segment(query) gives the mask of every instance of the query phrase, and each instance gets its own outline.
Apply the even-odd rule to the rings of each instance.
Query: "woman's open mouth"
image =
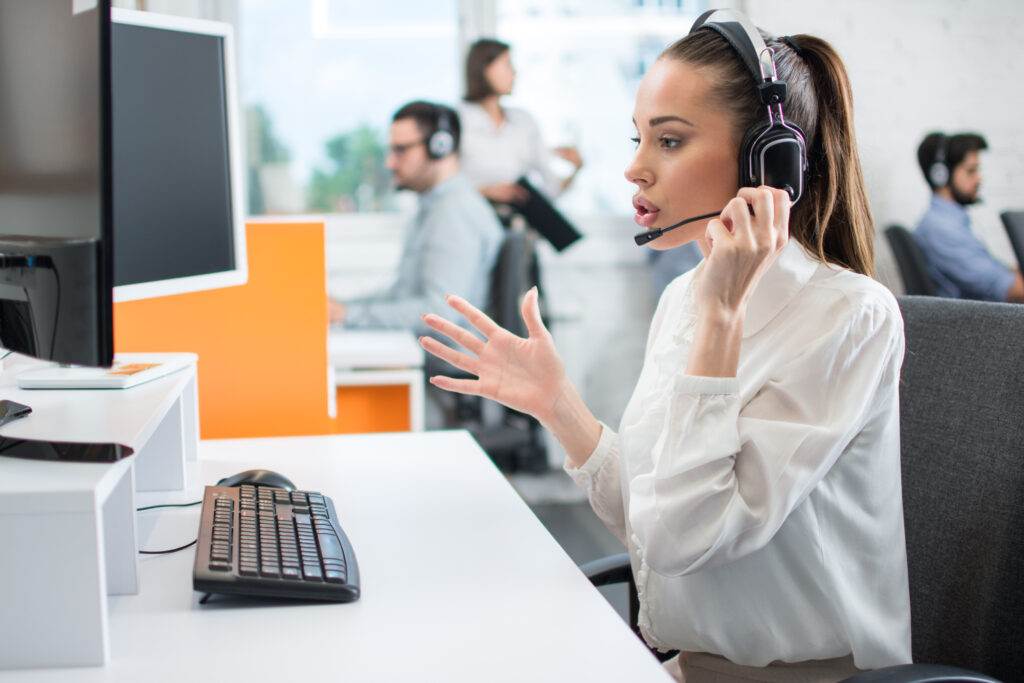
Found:
[[[647,200],[638,195],[633,197],[633,205],[636,212],[634,218],[635,223],[646,228],[651,228],[657,220],[659,213],[659,208]]]

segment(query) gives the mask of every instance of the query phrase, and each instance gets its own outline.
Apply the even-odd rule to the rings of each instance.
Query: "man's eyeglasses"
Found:
[[[411,149],[426,143],[423,139],[418,141],[401,144],[393,144],[389,146],[389,153],[398,157],[402,156]]]

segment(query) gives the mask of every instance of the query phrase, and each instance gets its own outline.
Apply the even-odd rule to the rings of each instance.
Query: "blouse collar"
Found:
[[[744,323],[743,338],[747,338],[759,332],[787,306],[807,283],[822,262],[809,254],[797,240],[791,238],[786,246],[758,283],[748,304],[746,317]]]

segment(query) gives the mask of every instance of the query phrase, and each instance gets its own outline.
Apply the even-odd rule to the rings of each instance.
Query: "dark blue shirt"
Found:
[[[930,205],[914,232],[915,239],[929,261],[929,271],[939,296],[1004,302],[1014,281],[1014,272],[995,259],[971,230],[970,219],[965,208],[958,203],[933,195]]]

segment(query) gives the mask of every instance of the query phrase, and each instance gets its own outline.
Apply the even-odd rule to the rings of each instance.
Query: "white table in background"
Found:
[[[388,386],[399,385],[408,387],[410,426],[411,431],[419,432],[424,430],[424,353],[413,333],[401,330],[354,330],[332,329],[329,338],[329,356],[337,386]]]
[[[137,681],[176,683],[187,681],[437,681],[665,683],[669,677],[607,602],[589,583],[465,431],[422,433],[204,441],[187,492],[171,495],[149,494],[144,502],[199,499],[201,485],[250,467],[269,467],[292,479],[298,487],[319,490],[332,497],[341,522],[353,544],[359,562],[363,595],[352,604],[252,603],[214,598],[202,607],[190,586],[194,551],[143,559],[139,595],[111,598],[112,661],[104,668],[0,672],[0,682]],[[199,509],[191,508],[139,513],[139,528],[148,548],[173,547],[195,538]]]

